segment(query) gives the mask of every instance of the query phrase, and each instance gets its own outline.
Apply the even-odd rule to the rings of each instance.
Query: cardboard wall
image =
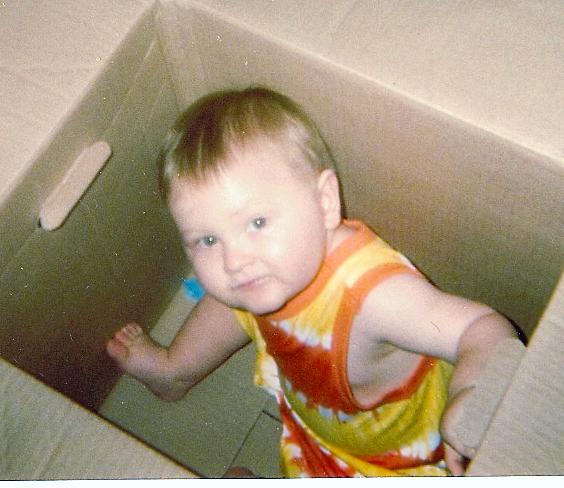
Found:
[[[479,450],[468,470],[468,475],[564,475],[564,455],[562,451],[562,444],[564,437],[564,356],[561,351],[564,340],[564,279],[561,279],[546,309],[526,352],[512,376],[511,384],[499,403],[496,413],[488,423],[488,428],[481,442]]]
[[[120,373],[105,352],[105,343],[117,329],[127,321],[136,320],[148,327],[154,324],[179,286],[185,265],[185,258],[173,223],[157,194],[155,158],[164,134],[177,115],[177,104],[153,25],[153,10],[139,3],[137,21],[104,60],[101,71],[70,106],[62,125],[50,137],[19,183],[12,185],[0,210],[2,268],[0,272],[0,355],[88,408],[96,409],[109,392]],[[48,232],[38,227],[39,208],[80,151],[97,140],[106,140],[112,148],[111,158],[60,229]]]
[[[339,166],[348,216],[365,219],[379,234],[402,251],[442,289],[488,303],[518,323],[531,336],[561,272],[563,252],[560,238],[564,227],[563,166],[557,152],[536,150],[542,145],[500,136],[484,119],[472,124],[459,99],[460,116],[435,102],[429,92],[427,101],[420,98],[424,92],[406,93],[390,85],[382,58],[370,56],[368,24],[360,24],[359,38],[366,42],[356,47],[342,37],[343,46],[336,41],[352,14],[337,15],[344,2],[334,2],[316,17],[308,5],[302,12],[289,0],[261,10],[258,4],[237,10],[226,2],[162,2],[159,11],[159,30],[178,96],[184,106],[210,90],[264,83],[299,100],[318,122],[336,157]],[[315,32],[334,16],[339,19],[333,27],[334,38],[323,37],[316,41],[304,32]],[[507,116],[514,125],[521,116],[500,110],[499,117]],[[419,67],[414,55],[403,61],[386,56],[387,63],[414,62]],[[422,20],[411,16],[404,22],[423,25]],[[357,10],[359,2],[354,2],[353,17],[360,22]],[[543,133],[538,141],[550,141],[550,133]],[[365,6],[366,15],[374,15],[374,10]],[[375,43],[382,39],[379,33],[373,33]],[[431,78],[420,83],[439,83]],[[446,89],[451,99],[455,89]]]
[[[58,480],[77,479],[90,480],[94,479],[171,478],[192,478],[196,476],[167,458],[51,389],[19,369],[0,359],[0,412],[2,416],[0,427],[0,480]]]
[[[62,36],[54,26],[61,7],[51,16],[34,18],[35,29],[47,29],[52,47],[63,42],[70,52],[98,52],[85,39],[120,37],[100,60],[101,68],[80,88],[67,95],[64,116],[17,125],[19,108],[1,112],[2,127],[10,131],[9,144],[2,140],[4,154],[9,156],[0,190],[0,354],[86,406],[96,408],[117,373],[103,351],[105,340],[127,319],[152,324],[175,289],[186,266],[174,226],[156,195],[154,160],[161,138],[181,108],[211,90],[262,82],[299,100],[318,122],[338,161],[348,216],[365,219],[384,238],[404,252],[441,288],[486,302],[515,320],[538,345],[526,354],[515,378],[520,402],[508,393],[491,425],[509,420],[510,404],[520,405],[518,415],[526,408],[526,390],[535,369],[558,355],[563,331],[551,317],[534,333],[562,270],[564,214],[562,127],[563,102],[559,94],[564,78],[561,21],[564,17],[564,4],[547,0],[499,5],[483,0],[466,5],[426,0],[406,8],[402,2],[325,1],[163,0],[159,2],[128,0],[116,5],[78,2],[89,19],[108,11],[109,32],[92,30],[80,45]],[[40,206],[84,146],[104,138],[113,148],[113,157],[62,228],[50,234],[36,227]],[[29,84],[28,111],[49,114],[49,103],[41,104]],[[549,376],[536,394],[543,395],[553,382],[562,382],[561,369],[542,368]],[[562,295],[556,293],[547,316],[562,316]],[[8,54],[18,53],[27,42],[18,38],[8,46]],[[3,88],[17,87],[17,82],[1,78]],[[553,437],[541,447],[554,453]],[[534,419],[546,428],[542,411]],[[159,42],[152,22],[156,12]],[[34,147],[24,144],[36,133]]]

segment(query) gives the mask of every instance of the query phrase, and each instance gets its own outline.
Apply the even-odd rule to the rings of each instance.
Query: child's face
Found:
[[[302,177],[285,162],[283,152],[273,147],[246,149],[237,154],[219,174],[202,183],[193,183],[179,179],[173,184],[170,196],[170,209],[182,236],[195,272],[208,293],[229,306],[248,310],[256,314],[270,313],[282,307],[286,302],[305,288],[313,280],[327,252],[329,231],[323,203],[323,191],[315,177]]]

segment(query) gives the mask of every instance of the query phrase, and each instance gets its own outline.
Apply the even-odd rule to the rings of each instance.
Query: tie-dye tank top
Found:
[[[281,446],[281,463],[284,474],[289,477],[338,477],[404,475],[444,475],[443,449],[439,431],[440,418],[447,400],[447,389],[452,367],[443,361],[423,356],[414,374],[370,408],[364,408],[354,399],[346,374],[348,339],[352,323],[367,294],[386,278],[399,273],[418,273],[407,259],[374,234],[367,226],[357,221],[345,221],[355,231],[327,257],[314,281],[300,294],[275,313],[263,316],[255,316],[247,312],[235,310],[239,323],[255,342],[257,352],[255,383],[271,392],[278,399],[283,427]]]

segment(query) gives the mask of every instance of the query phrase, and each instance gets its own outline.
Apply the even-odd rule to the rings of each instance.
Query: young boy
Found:
[[[214,93],[191,106],[169,133],[159,159],[160,187],[182,236],[193,270],[208,294],[195,307],[169,348],[160,348],[134,323],[122,328],[107,345],[108,353],[127,371],[164,399],[177,399],[252,339],[257,347],[256,383],[270,391],[278,400],[282,417],[281,464],[286,476],[357,476],[446,474],[445,463],[452,474],[464,474],[464,461],[475,453],[460,443],[453,428],[476,380],[499,340],[516,335],[508,321],[485,305],[441,292],[427,281],[406,258],[386,244],[361,222],[342,219],[339,186],[332,158],[315,125],[293,101],[266,88]]]

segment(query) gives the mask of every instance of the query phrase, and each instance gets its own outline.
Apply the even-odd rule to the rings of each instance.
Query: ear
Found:
[[[324,170],[319,176],[317,182],[317,189],[320,203],[323,213],[325,226],[327,230],[333,230],[337,228],[341,222],[342,218],[341,209],[341,203],[338,178],[333,170]]]

